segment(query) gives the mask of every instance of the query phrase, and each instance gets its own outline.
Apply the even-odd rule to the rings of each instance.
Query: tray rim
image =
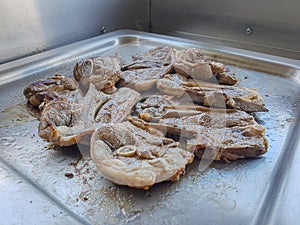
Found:
[[[286,69],[287,74],[282,75],[293,79],[300,84],[300,60],[288,58],[262,53],[246,50],[224,46],[224,45],[206,43],[202,41],[189,40],[189,39],[145,32],[127,29],[122,29],[70,44],[30,56],[5,63],[0,65],[0,86],[18,79],[24,74],[31,75],[30,71],[44,70],[47,69],[46,65],[51,64],[56,64],[61,61],[66,60],[70,57],[75,55],[79,56],[90,51],[99,45],[107,43],[117,38],[124,39],[132,38],[134,40],[152,40],[163,41],[169,44],[180,45],[184,45],[185,47],[198,46],[204,50],[237,56],[237,61],[240,57],[252,60],[258,62],[270,64],[270,66],[275,65],[282,67]],[[120,45],[120,43],[115,43],[116,45]],[[80,47],[84,45],[84,48]]]

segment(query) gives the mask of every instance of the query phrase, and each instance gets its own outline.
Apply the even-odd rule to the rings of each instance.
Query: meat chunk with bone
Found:
[[[165,94],[179,96],[183,96],[186,92],[195,102],[204,104],[205,106],[216,107],[230,107],[236,109],[242,110],[248,112],[263,112],[268,111],[262,98],[256,90],[254,89],[245,88],[233,86],[222,85],[205,82],[197,81],[193,79],[189,79],[179,74],[168,74],[161,79],[157,81],[157,87],[161,92]]]
[[[86,59],[76,64],[74,68],[73,72],[75,79],[79,82],[79,86],[83,93],[85,94],[89,88],[89,84],[92,83],[96,86],[97,90],[102,91],[107,94],[115,93],[117,90],[115,86],[116,82],[122,77],[121,70],[122,59],[118,55],[114,57],[108,56],[104,56]]]
[[[191,48],[182,50],[178,50],[167,46],[161,46],[156,48],[152,49],[147,52],[133,56],[133,62],[123,67],[123,70],[128,70],[146,68],[158,67],[162,67],[162,65],[168,65],[178,73],[182,75],[189,76],[195,79],[200,80],[211,81],[215,82],[216,81],[221,84],[232,85],[236,83],[237,81],[233,74],[228,71],[222,63],[213,62],[209,62],[205,59],[201,49],[197,48]]]
[[[175,119],[173,118],[163,119],[159,122],[168,126],[176,126],[176,128],[182,128],[186,130],[192,130],[197,132],[196,138],[190,138],[187,142],[187,149],[190,151],[195,153],[198,157],[206,159],[221,160],[229,161],[243,158],[259,156],[267,152],[268,144],[265,134],[265,128],[257,123],[252,116],[242,111],[241,110],[223,113],[216,112],[210,113],[204,112],[194,116],[189,116]]]
[[[249,125],[245,126],[226,127],[222,129],[214,129],[210,130],[206,129],[202,129],[196,128],[199,130],[199,134],[196,139],[191,139],[187,141],[187,149],[190,151],[195,152],[196,155],[201,158],[208,159],[221,160],[230,161],[238,159],[252,157],[256,157],[261,155],[267,152],[268,144],[267,140],[264,136],[265,129],[259,125]]]
[[[114,124],[104,124],[99,127],[92,136],[91,141],[91,156],[96,165],[99,172],[110,181],[120,185],[127,185],[131,187],[147,189],[156,183],[168,180],[174,181],[178,180],[180,175],[185,171],[185,166],[193,161],[193,154],[179,147],[177,143],[170,139],[157,135],[152,134],[133,125],[129,122]]]
[[[188,102],[181,99],[177,99],[173,96],[163,95],[151,95],[141,102],[138,102],[135,107],[136,114],[142,119],[148,122],[157,122],[161,119],[172,118],[179,118],[183,117],[199,115],[200,114],[204,116],[205,118],[213,112],[215,116],[214,120],[209,120],[209,122],[219,123],[223,124],[222,121],[225,118],[226,122],[235,123],[241,123],[245,120],[254,120],[253,116],[249,115],[249,114],[239,110],[233,109],[211,108],[206,107],[193,104],[184,105],[188,103]],[[221,115],[223,116],[221,121],[216,120],[216,115]],[[239,115],[243,114],[244,118]]]
[[[73,91],[77,89],[78,85],[76,81],[72,78],[57,74],[54,75],[54,76],[47,78],[43,80],[39,80],[30,84],[24,89],[23,93],[30,104],[34,106],[38,106],[42,104],[43,102],[48,101],[55,99],[61,99],[65,98],[63,96],[68,94],[69,91]]]
[[[97,90],[92,83],[88,93],[84,97],[78,94],[77,99],[75,97],[73,102],[63,101],[51,101],[45,105],[41,115],[39,126],[39,135],[44,139],[50,142],[52,142],[61,146],[70,146],[75,144],[88,135],[91,135],[95,129],[97,125],[104,123],[115,122],[121,122],[126,119],[139,97],[139,93],[131,89],[126,88],[122,88],[117,92],[111,95],[106,94]]]
[[[193,115],[183,116],[181,110],[179,110],[177,115],[181,115],[181,117],[172,118],[163,118],[158,121],[158,123],[147,123],[135,118],[130,119],[131,123],[139,124],[142,129],[150,130],[148,129],[163,131],[165,133],[176,135],[186,141],[186,148],[191,152],[195,153],[198,157],[209,160],[223,160],[228,161],[243,158],[252,157],[256,157],[267,152],[268,144],[267,140],[265,137],[265,128],[257,123],[251,115],[239,110],[209,110],[200,111],[198,108],[198,114]]]

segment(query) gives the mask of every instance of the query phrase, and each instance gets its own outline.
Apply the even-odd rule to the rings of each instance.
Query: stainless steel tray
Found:
[[[2,224],[232,224],[297,224],[300,219],[300,189],[295,187],[300,185],[298,165],[300,161],[298,141],[300,134],[299,127],[300,65],[299,61],[214,45],[182,39],[128,30],[120,30],[23,59],[0,65],[0,84],[1,88],[0,121],[0,215]],[[156,185],[147,191],[114,185],[96,173],[94,163],[90,160],[88,149],[83,153],[72,147],[56,151],[49,148],[49,144],[38,137],[37,132],[38,119],[28,113],[25,99],[22,94],[24,86],[33,81],[58,73],[71,75],[74,63],[83,58],[99,55],[112,55],[118,52],[127,59],[134,53],[164,44],[171,45],[178,48],[199,47],[203,49],[208,57],[228,64],[240,80],[238,85],[257,88],[264,98],[270,111],[266,113],[256,113],[257,120],[267,128],[266,133],[269,143],[269,152],[258,159],[239,160],[230,164],[214,163],[203,172],[198,170],[199,160],[188,166],[186,174],[176,183],[166,182]],[[73,179],[64,175],[72,172]]]

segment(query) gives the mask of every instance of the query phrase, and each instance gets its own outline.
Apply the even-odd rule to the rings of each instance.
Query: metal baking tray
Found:
[[[0,65],[0,93],[1,97],[0,112],[0,215],[2,224],[151,224],[232,224],[297,224],[300,219],[300,205],[299,176],[300,172],[296,169],[300,159],[298,140],[300,135],[299,127],[300,65],[299,61],[201,42],[129,30],[121,30],[15,61]],[[81,151],[74,147],[53,150],[49,144],[41,139],[37,133],[38,120],[27,107],[27,103],[22,93],[24,86],[31,82],[58,73],[71,76],[74,64],[81,59],[99,55],[113,55],[117,52],[128,60],[132,54],[167,44],[178,48],[195,47],[202,48],[207,57],[227,64],[239,79],[240,86],[257,88],[266,101],[269,112],[255,114],[257,121],[266,127],[266,133],[269,143],[269,151],[263,156],[256,159],[239,160],[229,164],[213,163],[204,171],[199,170],[199,160],[195,160],[187,169],[186,173],[176,183],[166,182],[155,185],[147,191],[114,185],[96,173],[94,164],[89,157],[89,150]]]

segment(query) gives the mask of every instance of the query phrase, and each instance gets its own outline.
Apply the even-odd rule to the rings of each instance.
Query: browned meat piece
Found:
[[[156,48],[155,48],[143,53],[132,56],[132,59],[135,61],[150,61],[157,62],[161,63],[165,65],[170,65],[173,59],[174,55],[174,49],[168,46],[161,46]]]
[[[235,78],[234,74],[230,73],[228,69],[226,69],[224,64],[217,62],[210,62],[209,64],[213,73],[217,80],[219,84],[233,85],[237,83],[238,80]]]
[[[116,124],[102,124],[92,136],[91,143],[91,155],[100,173],[109,180],[120,185],[127,185],[131,187],[147,189],[156,183],[168,180],[174,181],[178,180],[180,175],[185,171],[185,166],[193,161],[193,154],[179,147],[177,142],[161,136],[151,134],[127,122]]]
[[[41,111],[46,103],[47,103],[53,100],[60,101],[65,101],[66,99],[62,96],[57,93],[58,92],[51,91],[47,91],[45,92],[39,92],[34,95],[31,96],[28,101],[29,101],[30,104],[34,106],[38,106],[39,110]]]
[[[182,115],[181,110],[177,109],[172,110],[178,112],[178,114],[183,116],[179,117],[168,117],[163,115],[159,122],[166,125],[170,125],[185,126],[194,125],[206,127],[217,128],[253,125],[258,125],[254,118],[254,117],[243,111],[237,110],[230,110],[218,109],[216,110],[207,108],[202,110],[195,110],[191,111],[194,115]],[[178,107],[173,107],[176,108]]]
[[[210,111],[206,110],[202,111],[198,110],[198,114],[174,118],[164,118],[159,120],[159,123],[148,123],[134,118],[130,118],[131,122],[146,130],[151,130],[152,134],[155,130],[155,129],[169,135],[171,134],[179,136],[185,140],[187,139],[186,147],[188,151],[195,153],[198,157],[210,160],[223,160],[228,161],[241,158],[254,157],[267,153],[268,143],[265,137],[265,128],[258,124],[253,117],[245,112],[237,110],[222,110]],[[182,114],[181,110],[178,110],[178,115]]]
[[[196,131],[198,137],[187,140],[187,149],[192,152],[194,152],[198,156],[206,159],[223,160],[233,160],[241,158],[254,157],[261,155],[267,152],[268,144],[264,135],[265,133],[265,128],[257,123],[252,116],[242,111],[237,110],[235,111],[227,111],[226,113],[218,111],[214,112],[203,111],[197,115],[178,118],[161,119],[159,122],[166,126],[173,126],[187,130]]]
[[[161,119],[166,118],[180,118],[186,116],[191,116],[199,114],[201,112],[209,112],[213,110],[215,112],[226,113],[235,112],[238,110],[233,109],[211,108],[213,109],[202,106],[196,105],[191,101],[189,103],[189,99],[176,98],[175,96],[163,95],[152,95],[145,98],[136,104],[134,113],[133,114],[138,116],[145,121],[150,122],[157,122]]]
[[[265,106],[264,102],[262,98],[256,90],[252,89],[233,86],[221,85],[210,83],[197,81],[192,79],[188,79],[182,75],[176,74],[168,74],[161,79],[157,81],[157,87],[162,93],[170,95],[183,96],[186,92],[195,102],[202,103],[207,106],[220,107],[225,107],[225,106],[241,110],[248,112],[263,112],[268,111]]]
[[[86,59],[76,64],[74,68],[73,72],[75,79],[80,83],[80,88],[85,95],[89,87],[89,83],[93,83],[99,91],[103,91],[105,93],[110,94],[116,92],[115,83],[122,77],[121,70],[121,66],[122,60],[119,56],[113,57],[103,56],[94,58]]]
[[[147,52],[140,54],[136,55],[132,57],[135,61],[123,67],[123,70],[129,70],[146,68],[157,67],[161,67],[164,65],[169,65],[178,73],[182,75],[189,76],[197,80],[202,80],[207,81],[218,82],[219,84],[234,85],[237,81],[233,74],[228,71],[222,63],[214,62],[207,62],[200,48],[191,48],[182,50],[178,50],[171,48],[167,46],[162,46],[157,48],[152,49]]]
[[[92,133],[94,129],[90,128],[84,129],[77,127],[73,124],[77,121],[80,116],[81,110],[81,106],[79,105],[71,104],[70,102],[62,101],[52,101],[45,105],[42,113],[39,125],[39,136],[47,141],[52,142],[61,146],[70,146],[75,144],[80,141],[81,138]]]
[[[256,157],[261,155],[267,152],[268,144],[267,140],[264,136],[265,129],[259,125],[249,125],[247,126],[242,126],[228,127],[221,129],[212,129],[212,131],[207,129],[199,129],[199,134],[196,139],[191,139],[187,141],[187,148],[189,151],[194,152],[198,157],[206,159],[222,160],[229,161],[244,158],[252,157]]]
[[[177,73],[187,76],[189,76],[197,80],[208,80],[212,78],[213,77],[213,73],[210,66],[208,62],[204,61],[203,56],[203,55],[200,49],[194,48],[190,48],[192,49],[182,50],[178,50],[176,51],[174,59],[172,65]]]
[[[127,88],[122,88],[111,96],[97,90],[92,83],[87,95],[83,97],[79,94],[76,99],[75,97],[73,102],[63,101],[51,101],[45,105],[41,115],[39,126],[39,135],[44,139],[50,142],[53,142],[61,146],[70,146],[79,142],[82,138],[92,134],[96,126],[103,123],[112,122],[122,122],[129,114],[131,109],[134,105],[139,97],[139,93]],[[127,97],[127,101],[123,100]]]
[[[97,91],[92,84],[89,91],[85,97],[79,95],[73,102],[63,101],[51,101],[44,106],[41,116],[39,126],[39,136],[48,141],[56,144],[62,146],[70,146],[75,144],[80,141],[81,138],[87,135],[90,135],[94,130],[94,120],[95,114],[97,110],[98,105],[107,101],[107,96],[103,93]]]
[[[172,67],[166,66],[168,67],[154,67],[142,69],[130,70],[124,71],[122,74],[123,79],[117,84],[121,87],[125,87],[124,86],[132,88],[138,91],[145,91],[155,87],[157,80],[161,78],[166,74],[170,72],[171,68]]]
[[[36,106],[38,106],[45,101],[55,99],[63,98],[62,95],[69,91],[71,91],[76,90],[78,86],[76,82],[71,78],[62,75],[56,74],[54,76],[43,80],[39,80],[30,84],[24,89],[23,93],[31,105]]]

